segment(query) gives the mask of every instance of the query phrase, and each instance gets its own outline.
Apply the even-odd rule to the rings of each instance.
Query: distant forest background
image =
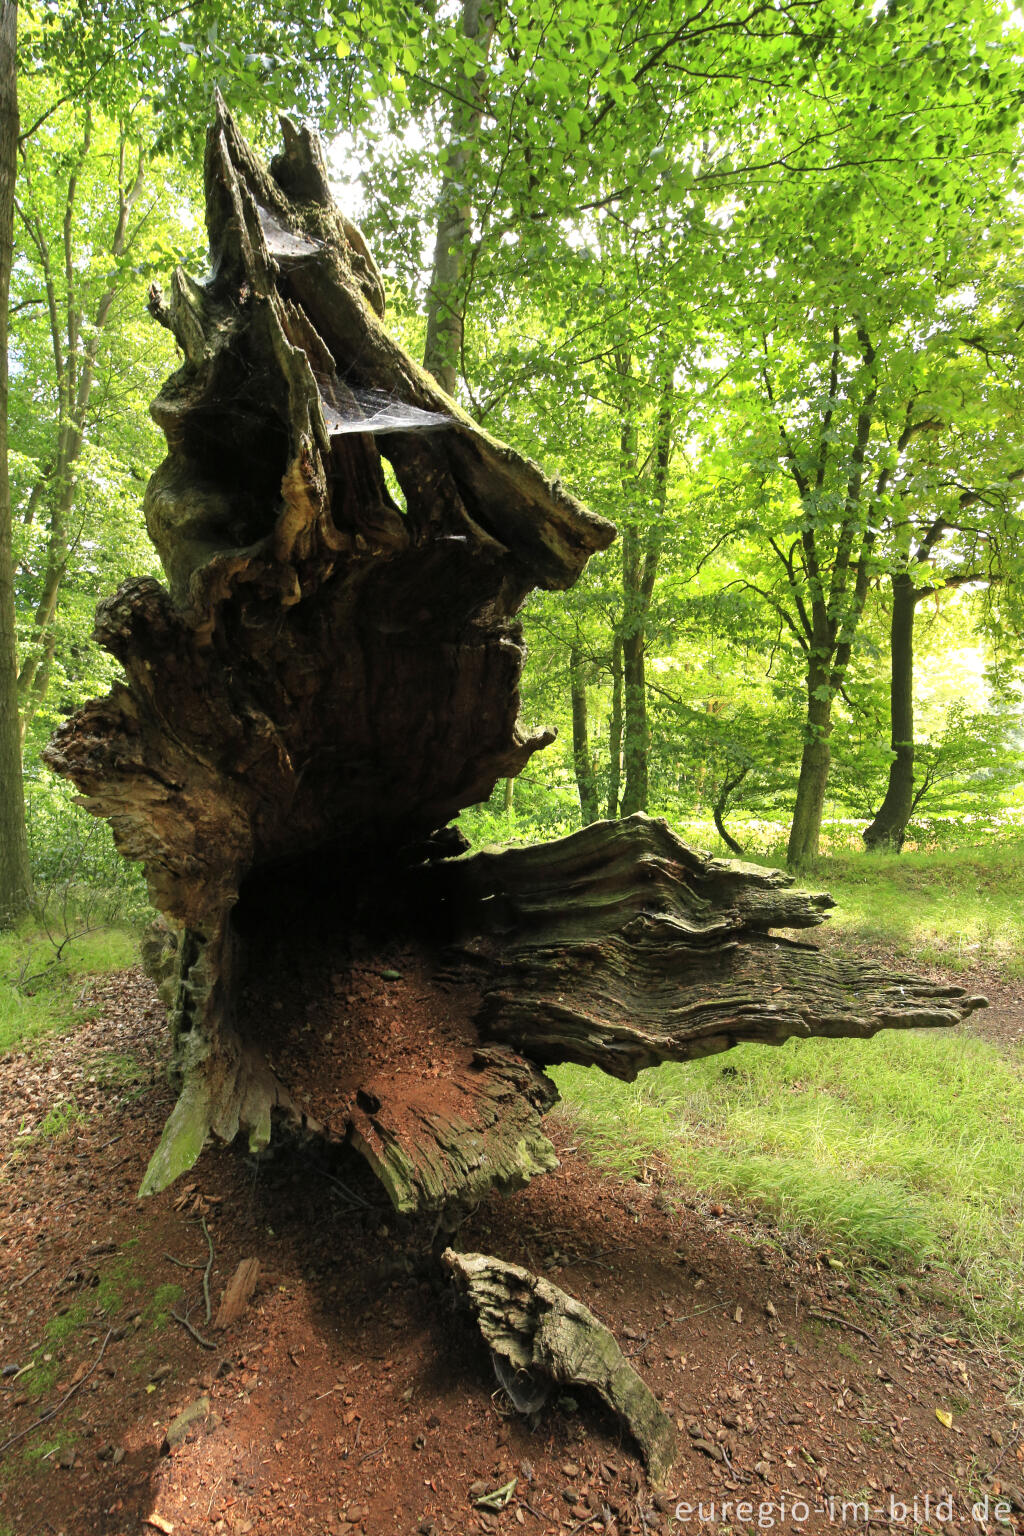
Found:
[[[177,362],[172,338],[147,313],[151,284],[167,285],[176,262],[202,279],[201,142],[215,86],[269,155],[279,108],[309,120],[326,137],[341,204],[359,221],[386,275],[391,326],[480,423],[533,457],[621,533],[572,592],[535,595],[523,616],[530,651],[521,704],[526,725],[556,725],[559,739],[464,822],[475,840],[543,836],[639,810],[667,816],[694,843],[809,863],[821,850],[927,848],[1013,834],[1021,817],[1024,333],[1020,15],[986,3],[861,4],[856,0],[726,0],[714,7],[671,0],[470,0],[426,9],[394,1],[141,7],[119,0],[101,7],[4,4],[3,32],[18,43],[0,95],[0,151],[14,198],[0,216],[10,269],[5,497],[0,498],[1,722],[25,775],[2,774],[5,907],[18,908],[21,786],[34,880],[67,866],[120,881],[106,832],[85,823],[38,757],[59,720],[108,687],[116,667],[89,639],[95,603],[127,575],[156,569],[139,507],[163,447],[147,405]]]

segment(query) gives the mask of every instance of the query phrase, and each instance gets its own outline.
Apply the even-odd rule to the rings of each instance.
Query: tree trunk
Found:
[[[597,820],[600,814],[597,788],[589,741],[587,696],[582,664],[581,647],[577,639],[570,648],[570,684],[573,730],[573,750],[574,768],[580,802],[582,822],[585,826]]]
[[[652,498],[653,519],[643,536],[634,527],[622,530],[622,556],[624,608],[622,638],[624,713],[623,749],[625,777],[620,813],[623,817],[648,810],[650,741],[646,680],[646,660],[648,623],[664,537],[672,427],[672,372],[670,368],[663,390],[653,447]]]
[[[830,735],[832,727],[832,701],[828,686],[828,675],[813,661],[808,668],[808,697],[805,737],[792,824],[787,852],[787,863],[792,868],[800,868],[818,855],[822,820],[830,766]]]
[[[33,719],[47,692],[57,637],[55,623],[58,601],[66,570],[68,555],[67,520],[70,515],[75,493],[73,461],[66,466],[68,476],[51,509],[43,586],[33,619],[34,636],[18,672],[17,685],[21,713],[20,738],[22,746]]]
[[[17,96],[17,0],[0,0],[0,928],[26,912],[30,901],[30,876],[25,824],[17,685],[16,621],[14,591],[12,511],[8,464],[8,321],[10,282],[14,250],[14,205],[19,127]]]
[[[474,141],[482,120],[486,84],[483,68],[459,79],[437,215],[437,230],[430,283],[428,289],[424,366],[450,396],[455,394],[462,351],[464,331],[464,302],[463,285],[472,214],[469,192],[475,148]],[[478,42],[484,55],[488,53],[495,23],[493,0],[462,0],[462,32],[467,38]]]
[[[650,735],[647,705],[646,678],[646,613],[641,614],[639,584],[631,579],[634,562],[631,554],[627,562],[626,549],[631,544],[640,544],[635,534],[625,530],[622,535],[624,568],[623,582],[628,614],[631,607],[635,615],[625,622],[622,645],[624,722],[623,735],[623,756],[625,779],[619,813],[623,818],[647,809],[649,792],[649,757]],[[639,568],[638,556],[634,564]]]
[[[620,634],[616,632],[613,641],[611,661],[612,681],[611,709],[609,723],[609,771],[606,815],[608,819],[616,819],[619,813],[622,761],[623,731],[623,683],[622,642]]]
[[[863,834],[865,844],[872,851],[901,852],[914,803],[914,777],[913,640],[917,593],[910,572],[899,572],[892,577],[891,652],[891,745],[894,757],[890,765],[886,794],[876,815]]]
[[[60,418],[53,468],[47,476],[45,488],[50,507],[44,580],[34,616],[34,634],[18,674],[22,742],[48,691],[57,639],[57,613],[73,540],[72,523],[77,496],[79,464],[86,442],[99,352],[123,270],[121,264],[129,244],[129,218],[143,187],[144,163],[141,154],[130,187],[126,179],[127,140],[122,133],[118,169],[118,212],[110,247],[111,275],[88,324],[77,286],[78,279],[72,242],[78,175],[90,152],[92,126],[87,108],[84,131],[67,184],[64,218],[64,266],[66,329],[62,344],[54,321],[52,341]],[[40,224],[22,213],[35,244],[51,302],[56,290],[50,252]]]
[[[713,820],[718,833],[729,850],[739,858],[743,857],[744,849],[725,827],[724,819],[730,796],[742,783],[750,769],[744,768],[734,775],[724,778],[712,809]]]
[[[793,1034],[869,1034],[882,1026],[954,1023],[973,1004],[960,993],[835,960],[768,932],[819,923],[830,899],[789,891],[789,876],[699,856],[646,816],[597,824],[548,845],[461,856],[466,842],[447,822],[521,769],[552,733],[524,737],[516,720],[523,646],[515,615],[531,587],[566,588],[614,534],[539,470],[474,426],[384,330],[380,279],[360,235],[333,207],[317,142],[285,122],[285,149],[268,171],[252,154],[221,105],[206,148],[207,213],[214,274],[203,287],[178,270],[169,309],[156,294],[152,308],[172,325],[186,359],[153,406],[170,451],[146,491],[146,519],[169,581],[129,580],[99,607],[96,635],[121,662],[127,681],[68,721],[46,751],[47,762],[74,781],[92,813],[109,818],[119,850],[144,864],[153,901],[168,919],[146,947],[167,1006],[180,1095],[142,1186],[157,1191],[194,1163],[209,1136],[267,1146],[275,1113],[309,1133],[346,1140],[366,1156],[400,1211],[433,1210],[450,1222],[492,1187],[511,1188],[555,1164],[541,1118],[557,1097],[543,1066],[560,1061],[592,1062],[624,1078],[657,1061],[706,1055],[747,1039],[777,1041]],[[390,501],[380,456],[388,457],[406,500],[403,514]]]

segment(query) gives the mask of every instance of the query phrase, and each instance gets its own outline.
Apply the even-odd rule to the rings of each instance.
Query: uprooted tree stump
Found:
[[[208,139],[204,179],[213,275],[202,285],[178,269],[168,300],[154,288],[150,310],[176,337],[185,359],[152,406],[169,448],[145,495],[145,519],[168,580],[130,579],[98,609],[96,637],[123,665],[126,681],[70,719],[45,753],[49,764],[76,784],[89,811],[109,820],[119,851],[144,865],[153,902],[167,920],[146,953],[167,1005],[180,1096],[142,1186],[156,1192],[193,1164],[210,1136],[266,1147],[276,1115],[362,1151],[400,1211],[434,1211],[448,1222],[492,1187],[512,1188],[556,1163],[542,1123],[557,1094],[543,1067],[572,1060],[630,1079],[644,1066],[719,1052],[738,1043],[955,1023],[975,1004],[960,992],[838,959],[773,933],[819,924],[831,900],[792,890],[785,874],[700,856],[646,816],[597,825],[547,845],[472,853],[450,823],[552,739],[519,729],[518,684],[525,653],[516,614],[531,588],[566,589],[615,533],[530,463],[480,430],[401,349],[383,326],[383,284],[360,231],[333,206],[317,141],[285,122],[283,153],[264,168],[220,105]]]

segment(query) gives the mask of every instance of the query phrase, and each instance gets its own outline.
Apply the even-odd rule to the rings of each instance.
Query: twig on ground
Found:
[[[214,1260],[214,1249],[213,1242],[208,1229],[205,1216],[201,1216],[201,1226],[208,1245],[208,1260],[204,1270],[202,1283],[205,1308],[205,1319],[207,1324],[211,1322],[212,1312],[210,1290],[210,1277]]]
[[[875,1348],[882,1348],[876,1337],[859,1325],[847,1319],[836,1313],[820,1310],[814,1310],[808,1309],[808,1316],[817,1320],[836,1323],[857,1333],[873,1344]]]
[[[212,1510],[217,1491],[221,1484],[222,1478],[218,1477],[217,1481],[214,1486],[210,1499],[207,1511],[207,1519],[208,1521]]]
[[[711,1312],[719,1309],[723,1303],[719,1301],[699,1309],[692,1313],[670,1319],[666,1325],[676,1325],[687,1322]]]
[[[1018,1445],[1024,1445],[1024,1435],[1012,1438],[1005,1443],[998,1458],[993,1464],[990,1470],[990,1474],[994,1474],[1010,1450],[1015,1451]]]
[[[181,1324],[199,1345],[206,1349],[212,1351],[216,1348],[215,1344],[202,1336],[191,1323],[188,1318],[172,1309],[169,1315]]]
[[[0,1456],[38,1427],[52,1420],[91,1377],[101,1362],[107,1346],[114,1330],[110,1327],[105,1336],[98,1355],[92,1366],[78,1382],[74,1383],[61,1399],[54,1407],[38,1417],[31,1425],[10,1437],[0,1445]]]
[[[15,1282],[16,1286],[20,1287],[46,1267],[46,1260],[31,1270],[25,1275]]]
[[[184,1261],[165,1251],[164,1257],[177,1266],[184,1269],[200,1270],[204,1270],[206,1266],[206,1261]]]

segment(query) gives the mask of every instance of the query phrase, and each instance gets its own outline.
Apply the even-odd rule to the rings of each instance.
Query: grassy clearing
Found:
[[[900,855],[866,854],[861,847],[833,849],[813,862],[797,877],[803,887],[829,890],[838,903],[830,923],[858,942],[890,946],[899,957],[961,973],[975,966],[1001,969],[1007,977],[1024,978],[1024,908],[1019,897],[1024,881],[1024,839],[1017,834],[969,847],[905,852]],[[732,857],[710,824],[694,821],[676,827],[683,840],[722,857]],[[747,859],[771,867],[785,867],[785,844],[760,849],[754,839]],[[748,835],[738,822],[741,841]]]
[[[774,1049],[749,1045],[703,1061],[666,1065],[627,1085],[586,1069],[566,1067],[555,1074],[572,1116],[599,1160],[621,1171],[635,1171],[651,1156],[662,1156],[683,1181],[700,1191],[741,1199],[763,1210],[784,1226],[812,1231],[832,1253],[877,1265],[913,1269],[925,1263],[951,1271],[965,1309],[1024,1344],[1024,1052],[1015,1057],[972,1037],[889,1034],[867,1041],[803,1041]]]
[[[58,955],[57,948],[44,931],[28,923],[11,932],[0,933],[0,1052],[46,1034],[69,1027],[82,1019],[73,1008],[87,978],[134,965],[138,957],[138,936],[130,927],[105,927],[80,935]]]
[[[999,968],[1007,977],[1024,978],[1024,912],[1019,894],[1024,883],[1024,843],[1017,841],[954,851],[884,855],[835,855],[818,860],[801,878],[801,883],[828,889],[839,904],[831,923],[855,940],[891,946],[900,957],[958,972],[977,966]]]

